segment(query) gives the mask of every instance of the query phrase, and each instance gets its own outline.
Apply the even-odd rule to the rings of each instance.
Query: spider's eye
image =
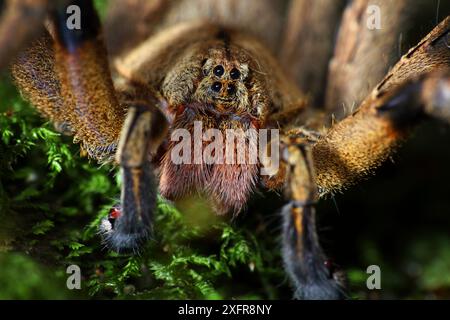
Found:
[[[231,79],[235,80],[239,79],[241,74],[239,70],[235,68],[233,68],[230,73],[230,75]]]
[[[219,65],[215,67],[213,71],[214,73],[217,77],[221,77],[224,73],[224,69],[222,65]]]
[[[219,92],[221,89],[222,88],[222,84],[220,82],[216,82],[212,84],[211,89],[216,92]]]

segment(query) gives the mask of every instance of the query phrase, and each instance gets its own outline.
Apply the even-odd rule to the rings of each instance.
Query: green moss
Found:
[[[65,280],[60,276],[56,278],[53,274],[43,268],[29,257],[19,254],[0,254],[0,263],[1,267],[0,272],[0,300],[9,299],[67,299],[76,296],[71,292],[64,289]]]

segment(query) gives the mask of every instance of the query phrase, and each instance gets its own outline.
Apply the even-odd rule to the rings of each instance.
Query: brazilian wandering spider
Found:
[[[339,21],[343,2],[325,5],[321,2],[291,1],[288,18],[283,19],[280,8],[288,6],[282,1],[157,1],[112,1],[114,6],[104,26],[108,51],[106,51],[100,23],[91,1],[11,0],[0,28],[0,36],[15,27],[14,40],[7,36],[0,37],[0,64],[4,65],[13,59],[12,74],[21,91],[39,111],[59,128],[73,135],[74,139],[89,156],[101,162],[111,161],[120,166],[123,182],[121,200],[101,226],[107,247],[120,252],[137,252],[150,235],[157,190],[167,199],[174,200],[198,193],[205,197],[218,214],[236,214],[244,210],[249,199],[257,189],[282,190],[286,204],[282,209],[283,225],[283,259],[297,299],[345,299],[345,276],[331,266],[319,244],[315,223],[314,204],[322,197],[356,183],[382,164],[396,149],[416,124],[429,117],[445,121],[450,121],[450,51],[449,47],[450,17],[446,18],[412,49],[381,79],[389,61],[373,63],[394,40],[381,31],[372,30],[365,24],[371,0],[355,0],[348,5],[343,14],[337,38],[328,36],[333,27],[309,23],[316,20]],[[171,138],[177,130],[194,135],[191,143],[196,144],[195,123],[222,134],[230,130],[238,132],[247,151],[254,145],[249,132],[278,129],[279,141],[269,154],[280,154],[276,170],[261,171],[267,164],[259,154],[255,162],[246,155],[240,163],[210,162],[176,163],[172,156],[177,145]],[[409,18],[403,9],[412,1],[387,1],[378,4],[390,27],[397,28]],[[360,107],[339,122],[330,121],[332,114],[338,114],[342,104],[351,105],[357,101]],[[222,145],[213,152],[213,158],[220,152],[242,155],[239,148]],[[329,39],[319,41],[300,32],[307,26],[310,33],[327,34]],[[78,9],[81,27],[71,28],[68,19]],[[26,16],[31,17],[26,24],[18,23]],[[190,145],[181,156],[185,156],[195,146]],[[282,43],[279,47],[280,30],[284,30]],[[202,142],[199,149],[202,153],[208,147]],[[375,88],[370,93],[366,87],[368,82]],[[325,105],[324,109],[310,107],[316,104]]]

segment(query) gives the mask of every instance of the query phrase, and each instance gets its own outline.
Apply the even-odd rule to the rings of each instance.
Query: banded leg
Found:
[[[290,136],[287,141],[285,165],[287,169],[287,186],[286,195],[290,202],[282,209],[283,223],[283,256],[285,267],[295,288],[294,297],[298,299],[345,299],[344,286],[344,278],[341,272],[335,272],[331,267],[320,245],[316,230],[315,211],[314,205],[318,199],[317,188],[315,183],[311,147],[309,143],[299,136]]]
[[[448,107],[450,91],[449,83],[450,57],[450,15],[415,47],[408,52],[384,79],[364,101],[356,112],[331,128],[327,133],[313,148],[314,162],[316,173],[316,181],[322,194],[341,190],[367,176],[394,152],[403,139],[407,137],[412,128],[428,115],[441,118],[448,121]]]
[[[66,124],[73,133],[75,142],[81,142],[82,148],[87,151],[90,157],[103,161],[112,159],[116,148],[120,132],[125,116],[125,108],[118,102],[109,71],[105,47],[102,39],[99,19],[90,0],[60,1],[52,12],[49,26],[51,37],[47,34],[19,56],[12,67],[12,73],[15,81],[21,91],[42,113],[53,121]],[[69,29],[66,24],[69,16],[66,12],[68,6],[74,4],[80,8],[81,29]]]
[[[19,87],[38,109],[53,120],[67,122],[76,140],[80,142],[89,155],[101,161],[110,160],[117,154],[116,161],[120,164],[123,178],[121,202],[115,209],[115,219],[109,225],[103,220],[101,227],[106,236],[105,241],[112,249],[122,252],[136,252],[150,232],[151,216],[155,201],[156,189],[150,163],[151,155],[157,147],[166,127],[164,118],[155,107],[148,107],[147,102],[156,107],[157,100],[148,98],[145,102],[119,103],[112,82],[103,41],[101,36],[99,19],[90,0],[76,0],[63,2],[52,11],[50,32],[53,40],[48,35],[20,56],[13,68],[13,75]],[[81,15],[81,29],[68,30],[66,8],[72,4],[79,6]],[[129,107],[127,120],[124,126],[125,112]]]
[[[83,24],[81,30],[67,30],[66,25],[66,17],[65,10],[57,10],[54,15],[54,20],[56,38],[55,45],[55,68],[61,80],[61,92],[65,102],[65,107],[69,109],[69,121],[76,129],[75,139],[80,139],[90,155],[101,159],[115,151],[117,140],[119,141],[116,154],[116,162],[121,166],[122,184],[120,214],[107,231],[103,222],[101,226],[105,236],[105,241],[109,248],[119,252],[129,252],[136,253],[150,234],[152,217],[156,199],[156,185],[150,162],[152,153],[154,154],[165,134],[165,118],[156,107],[157,99],[149,99],[145,102],[123,103],[129,110],[124,124],[124,107],[118,102],[111,78],[103,40],[100,31],[100,23],[90,0],[78,0],[69,2],[80,6],[82,15],[81,20]]]
[[[115,207],[109,217],[102,221],[100,229],[107,247],[117,252],[124,253],[130,252],[137,253],[140,248],[150,236],[152,229],[153,212],[155,208],[157,187],[151,164],[151,159],[156,153],[158,148],[166,136],[168,128],[164,115],[155,107],[151,107],[144,102],[129,103],[130,108],[122,131],[116,159],[121,167],[122,183],[121,204]]]
[[[81,141],[84,148],[90,156],[99,159],[109,156],[115,149],[125,114],[124,109],[117,99],[110,74],[105,45],[102,37],[100,21],[91,0],[69,0],[58,6],[51,15],[54,35],[55,70],[61,83],[61,92],[67,112],[67,118],[75,133],[75,140]],[[79,6],[81,17],[81,29],[69,29],[67,25],[68,14],[65,9],[72,5]]]

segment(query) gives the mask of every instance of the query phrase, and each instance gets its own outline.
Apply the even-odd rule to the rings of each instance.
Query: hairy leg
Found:
[[[266,184],[269,188],[279,188],[283,181],[287,181],[286,197],[290,201],[283,209],[284,228],[283,239],[283,255],[287,271],[295,287],[295,297],[303,299],[332,299],[345,298],[344,288],[345,278],[342,272],[333,270],[331,263],[327,260],[320,246],[315,228],[313,205],[319,195],[342,189],[367,175],[391,154],[410,130],[419,120],[431,116],[450,123],[450,17],[445,20],[401,60],[363,103],[357,112],[335,125],[321,136],[313,134],[302,128],[292,129],[285,133],[287,137],[285,157],[281,164],[278,174],[267,179]],[[312,112],[313,120],[317,118],[318,112]],[[321,128],[315,125],[316,130]]]
[[[52,120],[68,123],[76,141],[81,143],[90,156],[100,161],[113,160],[116,154],[116,162],[120,164],[123,180],[122,185],[121,204],[114,209],[119,212],[109,225],[103,220],[101,228],[104,233],[106,244],[116,251],[125,252],[136,252],[150,233],[151,219],[156,197],[156,188],[150,163],[151,158],[165,133],[165,118],[156,107],[158,101],[147,96],[145,102],[133,100],[119,102],[117,97],[139,99],[142,95],[115,91],[109,72],[107,57],[101,34],[99,21],[91,1],[87,0],[76,0],[69,3],[78,5],[81,9],[82,28],[71,30],[66,25],[66,7],[61,4],[52,12],[50,29],[53,39],[48,35],[36,43],[19,57],[12,69],[15,80],[21,90],[41,112]],[[126,110],[128,114],[125,122]]]
[[[286,144],[284,164],[286,171],[287,184],[285,194],[289,202],[282,208],[283,226],[283,257],[286,270],[295,288],[294,297],[298,299],[345,299],[344,286],[345,279],[341,271],[334,271],[321,248],[316,230],[315,211],[314,205],[318,199],[317,188],[314,181],[314,175],[312,153],[310,142],[301,135],[290,134],[286,139]]]
[[[45,31],[45,35],[38,40],[34,41],[31,46],[18,55],[11,68],[13,79],[23,95],[39,110],[41,114],[52,121],[56,127],[65,127],[67,131],[71,131],[66,112],[64,112],[64,100],[61,94],[61,85],[54,69],[55,61],[53,46],[53,40],[49,34]]]
[[[343,189],[368,175],[392,154],[403,139],[406,138],[412,127],[428,115],[443,117],[448,114],[449,87],[448,74],[450,67],[450,15],[415,47],[409,51],[364,101],[356,112],[331,128],[313,147],[313,152],[316,175],[316,181],[322,194]]]
[[[69,2],[80,7],[82,25],[80,30],[70,30],[66,24],[68,16],[64,6],[57,9],[52,15],[52,24],[54,35],[55,70],[61,83],[61,92],[67,111],[69,122],[75,132],[75,139],[82,141],[84,147],[90,155],[96,158],[102,158],[104,154],[108,155],[111,151],[115,149],[120,130],[123,124],[125,113],[116,96],[109,71],[106,51],[101,32],[100,21],[90,0],[78,0]]]
[[[100,230],[103,234],[107,247],[121,253],[128,252],[137,253],[148,238],[152,231],[153,212],[156,204],[157,183],[152,170],[151,159],[166,136],[168,127],[164,116],[156,107],[152,107],[145,102],[130,102],[128,114],[121,135],[116,160],[120,165],[123,185],[121,197],[121,204],[115,207],[116,216],[104,219],[101,224]]]
[[[15,81],[22,92],[42,113],[58,123],[63,123],[70,127],[76,142],[81,142],[83,148],[90,156],[99,160],[109,160],[114,153],[125,116],[125,109],[117,100],[109,71],[104,45],[101,35],[100,23],[91,2],[87,0],[77,0],[69,3],[80,6],[82,26],[80,30],[71,30],[67,28],[66,23],[67,16],[66,7],[62,4],[56,8],[51,15],[50,32],[54,39],[47,35],[35,43],[19,56],[12,67],[12,73]]]

